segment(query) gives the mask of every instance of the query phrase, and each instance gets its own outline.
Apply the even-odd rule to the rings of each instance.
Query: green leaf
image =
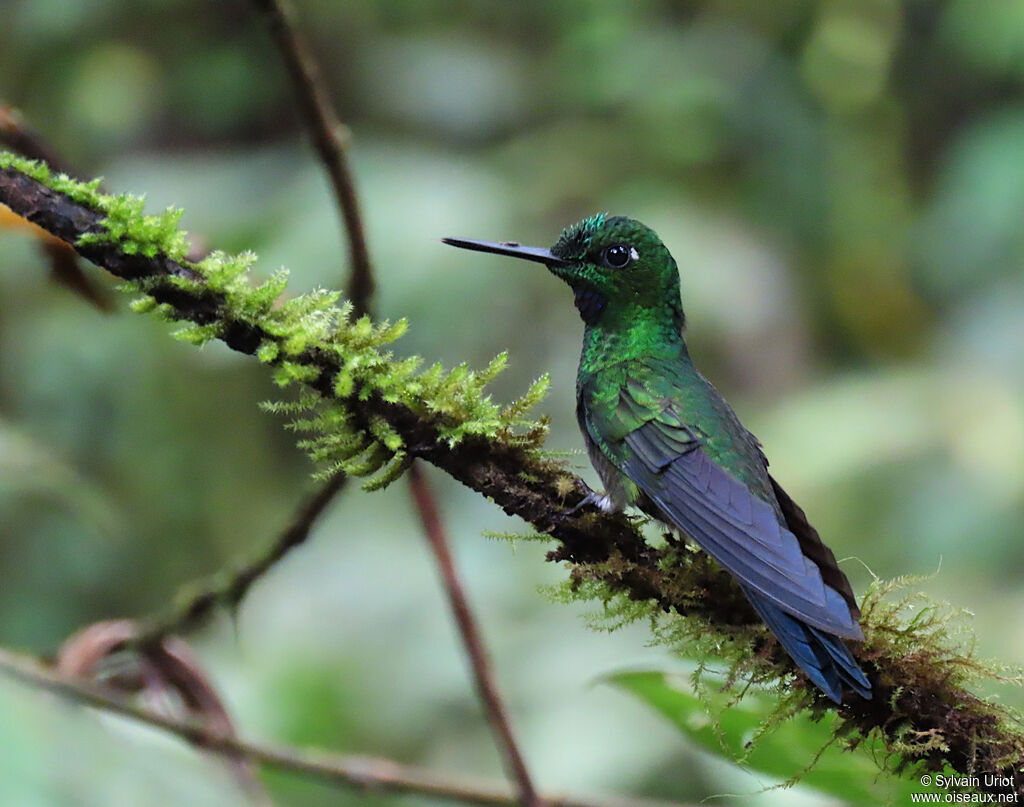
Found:
[[[766,728],[778,710],[778,699],[750,691],[735,704],[735,693],[721,693],[714,684],[703,687],[699,698],[688,676],[658,672],[623,672],[604,679],[617,687],[634,695],[669,719],[679,730],[702,748],[750,771],[768,775],[787,783],[799,782],[839,798],[848,803],[873,807],[886,803],[909,804],[911,793],[923,791],[914,778],[899,778],[879,767],[889,755],[882,741],[874,736],[863,739],[855,749],[846,751],[844,739],[835,739],[836,713],[829,711],[818,723],[807,718],[806,713],[787,718],[777,726]]]

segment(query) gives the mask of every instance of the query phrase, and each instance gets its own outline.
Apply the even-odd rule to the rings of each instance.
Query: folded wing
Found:
[[[584,409],[581,420],[589,435],[656,508],[661,519],[684,532],[736,577],[747,591],[756,592],[762,600],[822,631],[846,638],[863,639],[851,590],[832,555],[809,526],[803,542],[782,522],[779,508],[751,492],[747,485],[712,459],[700,430],[690,428],[676,404],[674,389],[662,389],[667,373],[654,372],[654,382],[630,378],[620,386],[617,400],[604,397],[600,404]],[[817,561],[828,561],[824,577]],[[786,503],[799,510],[786,496]]]

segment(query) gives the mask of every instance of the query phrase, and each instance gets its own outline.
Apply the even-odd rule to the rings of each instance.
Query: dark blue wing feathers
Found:
[[[752,605],[784,648],[812,682],[816,685],[833,701],[840,704],[844,685],[866,699],[871,699],[871,685],[846,646],[838,636],[823,632],[794,618],[753,590],[745,586],[741,586]]]
[[[608,439],[629,450],[610,452],[619,456],[618,466],[657,509],[656,516],[686,533],[737,578],[750,603],[810,680],[838,703],[846,686],[865,698],[871,698],[871,685],[842,639],[862,639],[856,604],[845,576],[800,510],[782,491],[778,507],[751,492],[750,488],[709,457],[696,433],[686,426],[667,400],[661,417],[652,417],[651,410],[638,402],[627,385],[618,401],[621,429],[596,431],[584,408],[580,422],[593,441],[608,446]],[[764,470],[768,495],[780,490]]]
[[[824,583],[818,566],[805,557],[795,536],[780,524],[776,512],[767,502],[754,496],[744,485],[715,463],[698,445],[660,468],[648,461],[650,455],[644,435],[654,424],[649,423],[624,438],[633,455],[625,463],[624,471],[658,507],[667,519],[685,532],[742,582],[785,611],[824,631],[849,638],[860,639],[862,634],[843,597]]]

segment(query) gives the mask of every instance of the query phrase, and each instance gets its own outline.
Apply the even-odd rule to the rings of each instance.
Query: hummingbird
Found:
[[[583,502],[610,513],[632,505],[699,545],[734,577],[747,599],[800,669],[830,700],[841,704],[845,689],[870,700],[872,686],[843,640],[863,640],[859,609],[848,579],[803,512],[768,472],[768,461],[757,438],[743,426],[730,405],[693,364],[684,336],[685,322],[677,263],[654,231],[634,219],[603,214],[589,217],[565,229],[551,248],[453,238],[441,239],[452,246],[541,263],[572,288],[575,306],[585,326],[577,382],[577,418],[589,456],[606,490],[602,495],[590,490]]]

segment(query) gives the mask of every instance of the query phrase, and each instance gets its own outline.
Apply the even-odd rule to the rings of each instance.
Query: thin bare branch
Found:
[[[215,753],[248,759],[257,764],[335,786],[370,791],[424,795],[488,807],[515,807],[517,801],[506,785],[488,780],[443,775],[383,758],[338,754],[259,744],[212,732],[209,726],[197,721],[171,718],[112,694],[97,685],[63,676],[30,657],[0,648],[0,672],[31,686],[48,691],[68,700],[92,707],[161,729]],[[592,800],[576,797],[552,797],[544,799],[548,807],[684,807],[678,804],[625,798]]]
[[[339,474],[332,477],[302,503],[293,515],[291,522],[264,550],[244,564],[231,571],[226,571],[201,582],[189,584],[176,599],[179,604],[172,606],[169,611],[150,620],[135,643],[142,646],[158,644],[160,639],[171,634],[184,633],[194,629],[204,622],[220,607],[232,611],[236,610],[255,583],[289,552],[306,541],[315,523],[333,499],[347,484],[347,475]]]
[[[472,668],[475,686],[484,705],[491,728],[502,750],[509,774],[517,784],[520,803],[525,807],[540,807],[541,802],[515,738],[508,715],[498,691],[489,657],[454,564],[437,504],[419,463],[413,462],[408,473],[412,494],[421,523],[434,555],[457,627]]]
[[[293,24],[294,13],[286,0],[251,0],[264,17],[283,58],[295,91],[295,96],[317,152],[327,171],[347,235],[350,255],[351,272],[348,287],[348,296],[358,315],[370,313],[375,284],[353,179],[347,160],[348,129],[341,123],[333,109],[317,61]]]
[[[128,646],[138,638],[138,625],[130,620],[110,620],[92,624],[80,630],[63,642],[57,654],[55,672],[70,679],[95,680],[101,677],[106,687],[120,693],[148,693],[157,703],[166,703],[165,693],[172,692],[179,697],[166,707],[172,712],[183,708],[186,714],[202,723],[209,734],[233,738],[237,736],[227,708],[216,687],[191,648],[180,638],[168,637],[131,653],[126,652]],[[268,807],[272,804],[258,777],[256,768],[248,757],[225,751],[220,757],[255,804]]]

